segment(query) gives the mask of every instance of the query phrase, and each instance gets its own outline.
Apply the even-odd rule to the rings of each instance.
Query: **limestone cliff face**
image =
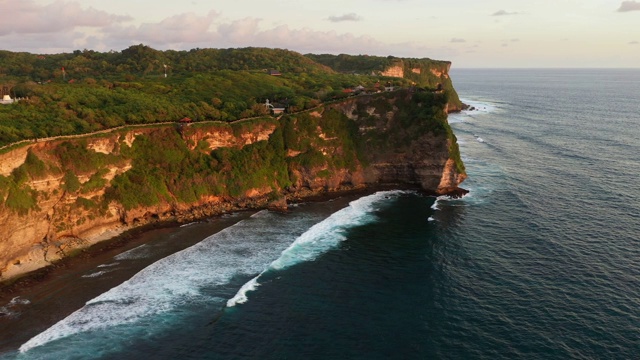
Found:
[[[428,86],[434,88],[441,87],[446,91],[450,91],[450,97],[446,108],[447,112],[456,112],[462,110],[464,105],[460,101],[453,87],[449,74],[451,63],[447,61],[436,61],[428,59],[401,59],[397,58],[392,65],[388,66],[385,70],[380,72],[380,75],[385,76],[410,79],[416,84],[420,86]]]
[[[399,65],[395,65],[388,68],[384,70],[381,74],[381,75],[385,76],[394,77],[398,77],[403,78],[404,76],[404,70],[403,66]],[[411,70],[415,70],[417,69],[413,69]]]
[[[435,194],[452,193],[466,176],[456,151],[457,145],[446,121],[446,99],[435,93],[414,93],[405,92],[354,97],[305,112],[286,116],[278,120],[272,118],[256,119],[233,123],[203,123],[120,129],[106,134],[28,144],[0,155],[0,280],[5,280],[50,264],[78,250],[137,226],[160,220],[183,221],[240,209],[265,207],[272,203],[281,208],[285,199],[296,199],[325,192],[383,184],[398,184],[418,187]]]
[[[390,183],[416,185],[427,191],[438,194],[444,194],[455,192],[459,185],[466,177],[463,164],[457,155],[452,153],[452,149],[458,150],[456,140],[452,133],[440,130],[439,125],[449,129],[448,124],[435,124],[420,119],[420,109],[427,106],[424,102],[414,99],[421,95],[408,92],[402,92],[384,99],[377,97],[363,97],[349,100],[327,107],[329,109],[336,109],[346,115],[357,124],[364,151],[363,157],[368,165],[362,168],[362,177],[366,183]],[[448,106],[445,99],[441,99],[443,114]],[[444,94],[422,94],[428,98],[439,97]],[[411,109],[418,110],[413,114],[406,115]],[[445,123],[446,115],[440,114]]]

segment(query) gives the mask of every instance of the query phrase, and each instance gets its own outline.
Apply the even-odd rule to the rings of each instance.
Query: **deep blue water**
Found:
[[[21,352],[5,353],[6,358],[32,359],[139,358],[170,359],[497,359],[638,358],[640,349],[640,188],[637,182],[640,167],[640,70],[454,70],[451,77],[462,99],[479,109],[449,116],[459,141],[469,177],[463,185],[472,192],[461,200],[435,199],[408,192],[383,192],[351,201],[300,205],[287,215],[261,211],[189,248],[154,263],[120,285],[89,301],[86,305],[22,345]],[[152,242],[122,254],[87,275],[101,277],[128,259],[144,258],[154,246]]]

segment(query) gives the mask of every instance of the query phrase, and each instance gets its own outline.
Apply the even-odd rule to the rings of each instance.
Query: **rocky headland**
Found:
[[[167,124],[125,128],[77,137],[25,143],[0,153],[0,198],[3,202],[0,212],[0,281],[9,280],[54,263],[96,243],[142,225],[165,221],[184,222],[237,210],[263,208],[286,209],[287,203],[339,191],[368,188],[384,185],[416,188],[431,194],[449,194],[458,196],[466,192],[458,186],[466,177],[455,136],[447,122],[447,113],[461,109],[458,100],[452,102],[450,92],[411,89],[349,97],[298,113],[231,122],[201,122],[190,124]],[[447,66],[436,70],[436,75],[449,82]]]

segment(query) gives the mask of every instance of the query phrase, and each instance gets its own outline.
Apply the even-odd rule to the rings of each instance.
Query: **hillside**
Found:
[[[465,191],[457,187],[466,177],[455,136],[447,122],[447,113],[462,108],[448,74],[450,63],[431,60],[337,56],[303,56],[292,51],[256,48],[219,50],[159,51],[140,45],[116,53],[76,52],[72,54],[41,55],[0,52],[0,84],[15,97],[29,97],[0,107],[0,154],[0,282],[51,264],[91,245],[129,229],[158,221],[187,221],[240,209],[274,207],[284,208],[288,202],[335,191],[379,186],[414,187],[432,194],[459,194]],[[265,103],[267,99],[285,108],[284,114],[271,114]],[[178,122],[187,116],[194,121]]]
[[[315,107],[321,103],[347,97],[352,89],[359,87],[369,93],[383,90],[386,84],[407,88],[411,86],[434,89],[441,83],[450,98],[451,110],[459,110],[461,105],[448,77],[448,63],[416,59],[397,59],[381,63],[376,57],[378,73],[359,75],[346,71],[347,65],[328,60],[327,56],[312,57],[285,50],[258,48],[230,49],[195,49],[188,51],[158,51],[143,45],[137,45],[121,51],[102,53],[87,50],[64,54],[35,54],[0,51],[0,90],[14,98],[25,98],[11,105],[0,105],[0,146],[26,139],[36,139],[54,136],[87,133],[132,124],[149,124],[178,120],[187,117],[195,121],[215,120],[230,121],[269,114],[264,102],[279,103],[290,113]],[[399,60],[407,71],[397,72]],[[269,70],[277,70],[276,76],[270,75]]]

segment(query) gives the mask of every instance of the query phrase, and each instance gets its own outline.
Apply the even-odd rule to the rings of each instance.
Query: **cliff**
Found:
[[[0,154],[0,263],[0,280],[6,280],[48,265],[83,248],[133,227],[161,220],[183,221],[239,209],[267,207],[271,202],[286,205],[285,201],[326,192],[385,184],[419,187],[430,193],[443,194],[459,191],[458,186],[466,177],[455,138],[447,122],[446,112],[451,100],[446,92],[405,91],[353,97],[278,119],[262,118],[229,123],[205,122],[186,125],[175,124],[124,128],[110,132],[67,139],[33,142]]]
[[[381,72],[380,75],[408,79],[421,86],[425,86],[433,88],[440,88],[449,93],[448,103],[446,108],[447,112],[454,112],[462,110],[464,106],[458,97],[454,89],[449,74],[451,63],[442,61],[408,59],[395,59],[395,61]]]
[[[462,110],[464,106],[460,100],[453,86],[449,73],[451,66],[451,62],[426,58],[399,58],[391,56],[385,57],[362,55],[357,56],[344,54],[336,55],[324,54],[320,55],[308,54],[306,56],[321,64],[325,65],[337,71],[344,73],[367,74],[407,80],[413,85],[434,90],[441,89],[448,93],[448,99],[447,112],[454,112]],[[397,85],[398,80],[388,79]]]

